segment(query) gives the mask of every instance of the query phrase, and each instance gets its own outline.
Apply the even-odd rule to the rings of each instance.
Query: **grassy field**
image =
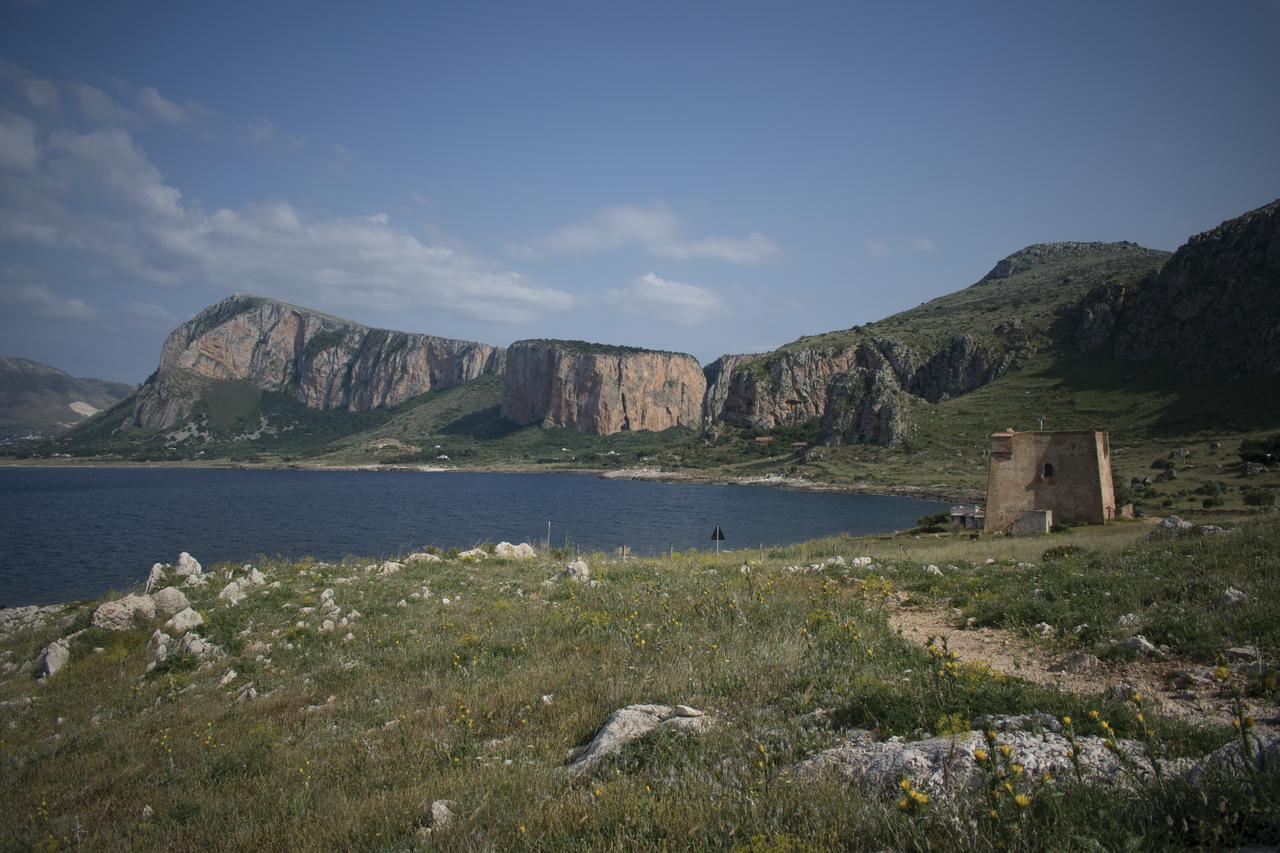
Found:
[[[596,585],[546,581],[569,556],[551,552],[531,561],[409,563],[395,575],[366,571],[370,561],[259,563],[268,580],[234,608],[217,599],[223,576],[189,594],[207,622],[200,631],[228,654],[210,665],[176,655],[146,675],[148,624],[118,635],[91,628],[75,640],[72,662],[43,684],[19,674],[0,682],[6,728],[0,731],[0,845],[7,849],[82,847],[90,849],[607,849],[1164,849],[1191,845],[1213,848],[1280,841],[1280,801],[1275,780],[1196,791],[1179,782],[1101,789],[1066,784],[1038,787],[1030,805],[1010,819],[986,820],[982,804],[904,809],[835,782],[793,778],[794,764],[858,727],[909,739],[961,729],[976,715],[1043,712],[1074,717],[1083,735],[1100,732],[1093,709],[1125,738],[1142,732],[1132,704],[1050,691],[974,666],[942,679],[929,654],[893,633],[886,618],[902,589],[922,600],[952,602],[987,623],[1018,628],[1037,622],[1108,625],[1130,610],[1151,621],[1148,634],[1188,659],[1214,662],[1230,646],[1257,642],[1273,660],[1280,642],[1275,602],[1280,580],[1280,521],[1270,515],[1237,518],[1238,533],[1153,541],[1137,522],[1026,539],[910,535],[822,540],[769,551],[630,559],[588,554]],[[612,711],[632,703],[687,703],[715,717],[706,735],[649,735],[582,778],[564,773],[567,749],[586,743]],[[1202,754],[1233,739],[1230,731],[1149,717],[1156,749],[1167,757]],[[61,632],[52,627],[0,641],[0,660],[27,661]],[[316,611],[327,588],[345,613],[361,612],[352,627],[324,633]],[[437,798],[454,802],[455,825],[424,838],[418,832]],[[1105,651],[1116,637],[1101,629],[1055,642]],[[836,557],[872,556],[874,566],[792,569]],[[1246,592],[1249,604],[1228,608],[1217,604],[1224,584]],[[67,630],[88,626],[91,606],[80,606]],[[814,725],[806,713],[827,709],[831,725]],[[925,571],[928,563],[948,565],[942,579]],[[259,697],[236,700],[249,683]]]

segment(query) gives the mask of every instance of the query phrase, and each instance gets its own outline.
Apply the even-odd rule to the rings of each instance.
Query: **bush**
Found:
[[[1049,561],[1061,560],[1085,554],[1085,549],[1078,546],[1072,545],[1063,545],[1049,548],[1042,555],[1042,561],[1048,562]]]
[[[1246,488],[1243,492],[1243,501],[1248,506],[1256,506],[1269,507],[1274,505],[1276,497],[1274,492],[1269,489],[1261,488]]]
[[[1151,463],[1151,468],[1156,469],[1165,470],[1174,468],[1174,462],[1168,459],[1162,458],[1158,458]]]
[[[1280,456],[1280,432],[1263,439],[1244,440],[1240,443],[1239,456],[1242,461],[1263,464],[1269,464],[1275,462]]]
[[[1223,506],[1224,502],[1221,498],[1213,497],[1206,497],[1202,502],[1202,507],[1206,509]]]

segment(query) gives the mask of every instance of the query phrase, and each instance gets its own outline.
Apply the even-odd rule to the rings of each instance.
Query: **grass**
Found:
[[[1208,660],[1227,646],[1257,641],[1273,656],[1277,646],[1275,600],[1280,523],[1269,516],[1246,519],[1236,535],[1151,543],[1138,524],[1079,530],[1035,540],[910,536],[828,539],[769,551],[627,559],[588,555],[597,586],[543,583],[568,557],[556,552],[528,562],[418,562],[389,577],[365,572],[366,560],[260,562],[269,582],[234,609],[216,599],[222,577],[189,595],[208,622],[202,632],[229,652],[216,666],[182,660],[145,676],[147,624],[115,637],[90,631],[74,644],[72,663],[40,687],[20,675],[0,683],[0,701],[33,695],[31,707],[6,706],[10,726],[0,732],[0,846],[124,849],[404,849],[412,846],[432,800],[454,801],[458,825],[429,839],[441,849],[745,849],[1161,848],[1274,842],[1278,834],[1275,785],[1191,791],[1174,783],[1154,788],[1046,790],[1016,824],[951,819],[935,809],[906,812],[848,786],[794,780],[787,770],[811,752],[839,743],[846,726],[912,739],[985,713],[1071,713],[1084,734],[1097,734],[1087,711],[1099,708],[1123,737],[1140,731],[1131,707],[1092,696],[1064,695],[974,667],[939,683],[927,654],[889,630],[886,594],[904,588],[917,596],[960,601],[994,624],[1017,626],[1039,616],[1106,624],[1113,614],[1138,605],[1158,619],[1186,607],[1189,633],[1160,635],[1179,652]],[[643,702],[687,703],[717,716],[710,735],[645,738],[583,780],[561,773],[567,749],[585,743],[615,708]],[[1159,748],[1171,756],[1200,754],[1230,740],[1231,732],[1154,719]],[[327,587],[343,611],[360,610],[351,641],[320,631],[316,607]],[[4,660],[26,661],[60,632],[52,628],[0,640]],[[875,557],[878,569],[831,566],[817,573],[789,572],[786,567],[833,555]],[[1223,582],[1244,590],[1258,606],[1224,610],[1213,605]],[[947,560],[963,565],[940,579],[924,575],[922,564]],[[808,726],[801,715],[831,708],[836,729]],[[1046,547],[1080,548],[1064,559],[1039,560]],[[237,703],[235,693],[250,682],[261,696]],[[80,608],[69,630],[87,625],[88,608]],[[239,675],[225,687],[218,682],[229,668]],[[1042,604],[1032,585],[1054,593]]]

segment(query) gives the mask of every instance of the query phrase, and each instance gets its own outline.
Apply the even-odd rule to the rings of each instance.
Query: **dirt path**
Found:
[[[1034,683],[1056,687],[1065,692],[1091,694],[1103,693],[1113,686],[1128,685],[1141,692],[1147,705],[1163,714],[1195,722],[1204,721],[1230,726],[1232,719],[1232,699],[1215,684],[1193,683],[1185,687],[1175,686],[1175,674],[1194,668],[1194,664],[1173,659],[1156,661],[1148,660],[1104,664],[1100,670],[1086,673],[1050,672],[1049,667],[1065,655],[1051,655],[1011,631],[989,628],[967,628],[957,624],[959,617],[950,607],[899,606],[888,615],[891,626],[905,638],[923,645],[932,637],[946,637],[949,647],[966,663],[985,663],[996,671]],[[1250,710],[1262,730],[1280,731],[1280,707],[1250,700]]]

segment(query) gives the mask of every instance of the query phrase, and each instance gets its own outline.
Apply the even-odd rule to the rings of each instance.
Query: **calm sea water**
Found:
[[[550,520],[553,544],[576,543],[587,549],[613,549],[625,544],[635,553],[712,547],[711,530],[722,525],[728,548],[790,543],[845,531],[858,534],[902,528],[946,505],[907,498],[781,490],[768,487],[622,481],[570,474],[435,473],[113,468],[0,468],[0,605],[48,603],[93,597],[143,581],[153,561],[171,562],[185,549],[204,563],[251,561],[262,554],[335,560],[347,555],[390,556],[425,545],[469,547],[485,541],[544,542]]]

